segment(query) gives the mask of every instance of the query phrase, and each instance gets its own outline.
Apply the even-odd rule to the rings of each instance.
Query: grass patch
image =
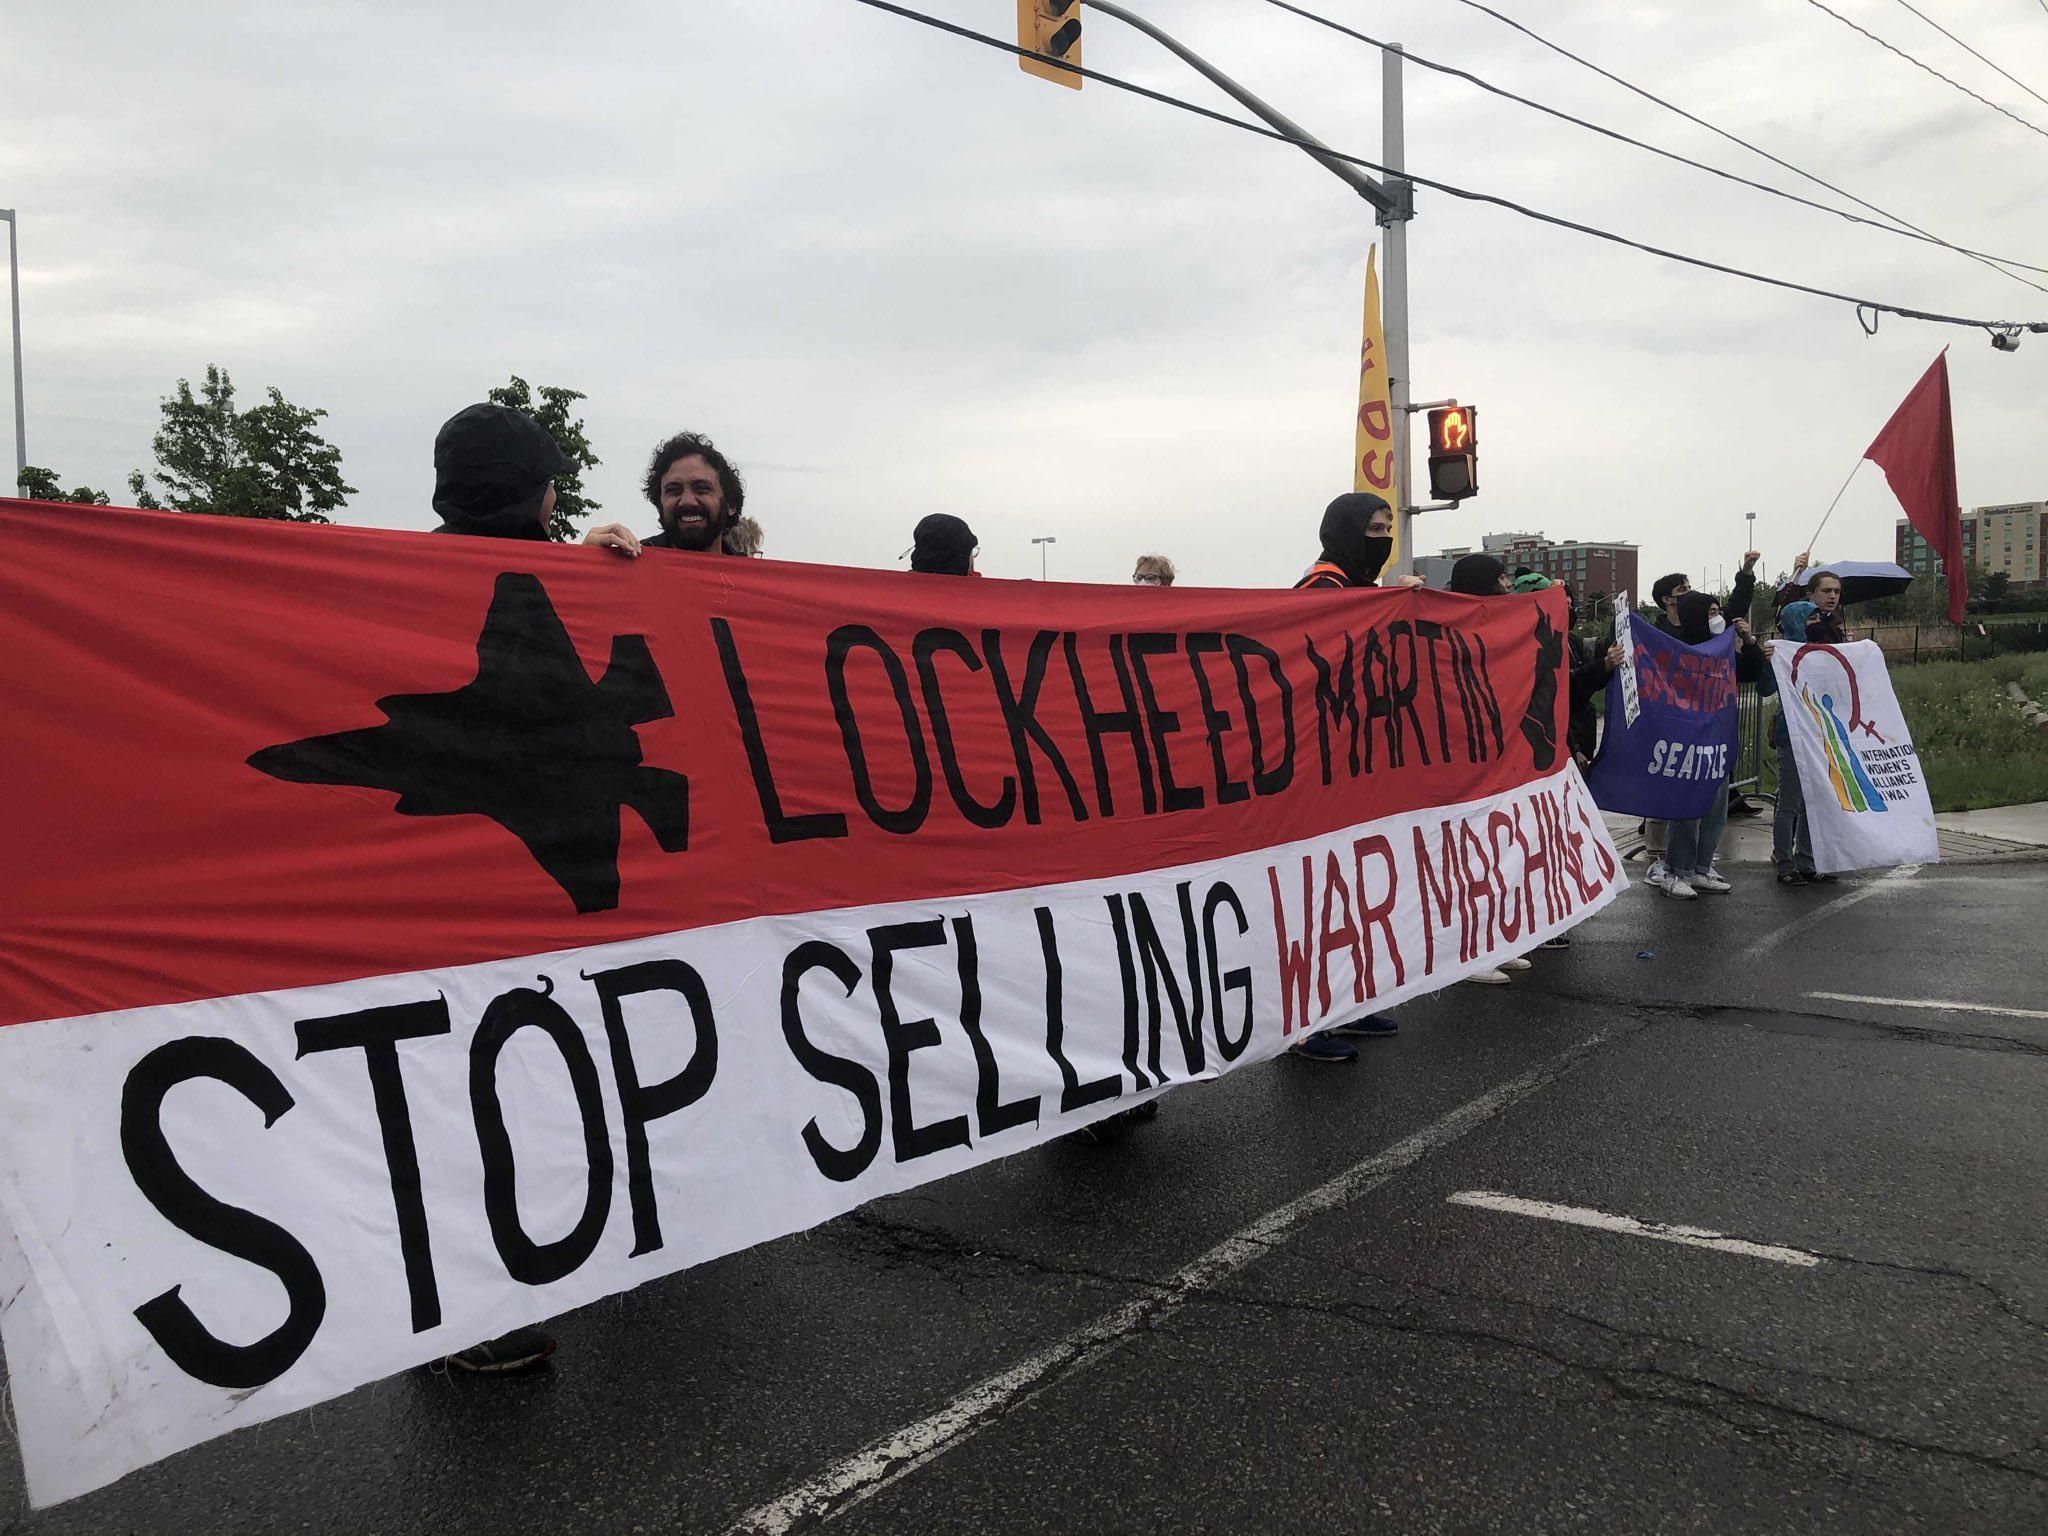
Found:
[[[1968,810],[2048,800],[2048,738],[2029,728],[2005,693],[2005,683],[2016,680],[2036,699],[2048,698],[2048,655],[2015,654],[1972,663],[1935,662],[1892,670],[1892,681],[1925,770],[1935,811]]]

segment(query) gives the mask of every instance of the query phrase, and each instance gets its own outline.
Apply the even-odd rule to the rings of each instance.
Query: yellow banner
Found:
[[[1395,434],[1391,411],[1379,282],[1376,270],[1376,247],[1369,247],[1365,287],[1360,379],[1354,453],[1354,491],[1376,493],[1395,506]],[[1397,516],[1394,531],[1396,545],[1387,567],[1394,569],[1405,553],[1399,546],[1400,528]]]

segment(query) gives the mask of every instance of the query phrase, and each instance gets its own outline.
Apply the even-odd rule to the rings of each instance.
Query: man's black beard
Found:
[[[698,552],[707,551],[719,547],[724,532],[732,520],[728,517],[716,516],[707,518],[705,526],[707,530],[702,543],[684,543],[686,535],[673,515],[664,513],[659,516],[663,527],[676,547]]]

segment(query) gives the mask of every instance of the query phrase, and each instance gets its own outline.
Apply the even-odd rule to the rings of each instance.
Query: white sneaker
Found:
[[[1668,867],[1660,857],[1652,860],[1644,877],[1645,883],[1661,889],[1668,887],[1671,877]]]
[[[1688,900],[1696,898],[1697,893],[1692,884],[1683,878],[1672,876],[1663,887],[1665,894],[1675,899]]]
[[[1517,957],[1498,961],[1498,969],[1512,972],[1525,971],[1532,968],[1532,962],[1526,958]]]
[[[1510,977],[1501,969],[1488,969],[1473,974],[1463,979],[1467,983],[1492,986],[1510,985]]]
[[[1696,891],[1717,894],[1724,894],[1732,891],[1732,884],[1711,869],[1704,873],[1694,873],[1689,882]]]

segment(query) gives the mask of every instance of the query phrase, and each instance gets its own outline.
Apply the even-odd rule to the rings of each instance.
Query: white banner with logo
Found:
[[[1939,846],[1924,772],[1897,701],[1880,646],[1868,641],[1774,645],[1771,656],[1799,776],[1817,870],[1830,873],[1937,861]]]

